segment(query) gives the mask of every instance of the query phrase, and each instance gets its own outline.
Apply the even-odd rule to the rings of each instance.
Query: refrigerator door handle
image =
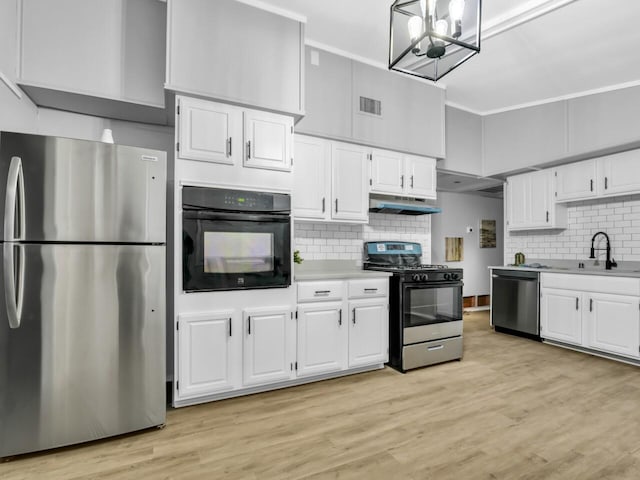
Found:
[[[9,243],[5,243],[3,247],[3,273],[5,301],[9,325],[11,329],[18,329],[21,325],[21,318],[23,302],[24,288],[24,255],[22,251],[23,246]],[[15,268],[15,250],[19,251],[17,276]]]
[[[24,179],[21,158],[14,156],[11,160],[7,177],[5,204],[4,227],[4,240],[8,241],[23,240],[25,233],[25,204]],[[18,212],[17,224],[18,228],[16,232],[16,209]]]

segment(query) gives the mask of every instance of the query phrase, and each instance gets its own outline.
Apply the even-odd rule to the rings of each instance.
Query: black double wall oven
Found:
[[[203,187],[185,186],[182,191],[183,225],[183,291],[188,292],[215,291],[283,287],[288,287],[291,283],[291,217],[290,196],[286,194],[257,192]]]

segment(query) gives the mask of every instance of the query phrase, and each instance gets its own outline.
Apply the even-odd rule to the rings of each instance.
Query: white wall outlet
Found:
[[[319,51],[317,50],[311,50],[310,55],[310,61],[311,65],[315,66],[319,66],[320,60],[319,55]]]

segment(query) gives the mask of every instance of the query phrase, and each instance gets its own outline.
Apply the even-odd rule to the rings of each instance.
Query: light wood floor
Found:
[[[465,315],[464,360],[418,370],[402,375],[389,369],[236,399],[170,411],[167,428],[42,454],[21,457],[0,465],[0,479],[227,479],[471,479],[640,479],[640,385],[638,368],[493,332],[488,326],[487,313]]]

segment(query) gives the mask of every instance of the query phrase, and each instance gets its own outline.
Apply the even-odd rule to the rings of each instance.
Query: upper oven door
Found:
[[[291,284],[291,220],[289,215],[279,214],[261,214],[218,212],[207,210],[184,210],[183,215],[183,290],[187,292],[259,288],[286,287]]]
[[[462,320],[462,282],[439,282],[437,283],[405,283],[403,287],[403,305],[402,309],[403,327],[407,328]]]

